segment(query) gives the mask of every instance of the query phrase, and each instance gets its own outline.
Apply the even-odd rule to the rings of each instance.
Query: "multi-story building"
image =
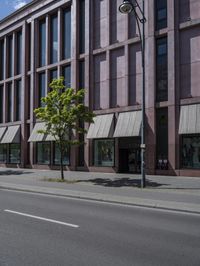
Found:
[[[66,169],[113,172],[140,172],[140,144],[142,73],[141,64],[141,48],[137,25],[133,14],[125,15],[120,13],[118,9],[123,0],[35,0],[7,17],[0,22],[0,165],[27,167],[55,168],[59,162],[59,154],[56,144],[48,137],[37,133],[37,129],[43,125],[36,120],[33,110],[41,104],[40,99],[49,91],[48,84],[54,77],[64,76],[66,86],[78,89],[84,87],[86,91],[85,102],[96,114],[95,123],[91,125],[85,125],[89,130],[85,138],[86,145],[73,148],[65,154]],[[146,45],[145,53],[146,81],[146,165],[148,174],[163,174],[200,176],[200,0],[145,0],[145,14],[147,21],[145,25]],[[84,136],[78,136],[83,140]]]

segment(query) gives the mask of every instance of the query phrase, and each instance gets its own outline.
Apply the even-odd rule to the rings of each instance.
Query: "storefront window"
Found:
[[[54,148],[54,164],[56,165],[60,165],[60,151],[57,143],[56,145],[55,143]],[[63,164],[65,165],[69,165],[69,153],[66,149],[63,156]]]
[[[0,147],[0,163],[6,163],[7,148],[6,144],[1,144]]]
[[[189,168],[200,169],[200,136],[186,136],[188,137],[183,137],[182,146],[182,167],[185,168]]]
[[[114,140],[95,140],[94,143],[94,165],[97,166],[107,166],[111,167],[114,166]]]
[[[10,144],[9,147],[9,163],[15,163],[13,164],[20,163],[21,153],[20,144]]]
[[[41,142],[37,143],[37,164],[50,164],[50,143],[48,142]]]

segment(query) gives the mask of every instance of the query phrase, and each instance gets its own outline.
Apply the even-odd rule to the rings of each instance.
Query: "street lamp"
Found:
[[[139,32],[139,36],[141,41],[142,63],[142,116],[141,137],[141,176],[142,174],[141,183],[141,187],[144,188],[146,184],[145,171],[145,147],[146,149],[145,140],[145,60],[144,62],[145,56],[145,24],[146,20],[145,15],[145,7],[144,0],[142,0],[142,9],[139,4],[137,0],[133,0],[133,2],[129,0],[124,0],[122,4],[119,7],[119,11],[124,14],[128,14],[132,12],[134,12],[135,17]],[[142,32],[140,26],[142,23]]]

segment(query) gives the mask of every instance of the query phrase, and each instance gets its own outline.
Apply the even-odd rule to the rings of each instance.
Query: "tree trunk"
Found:
[[[60,160],[60,167],[61,175],[61,179],[64,180],[64,176],[63,163],[63,150],[61,146],[60,153],[61,153]]]

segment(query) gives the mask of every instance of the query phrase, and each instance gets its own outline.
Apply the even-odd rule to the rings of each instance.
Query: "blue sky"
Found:
[[[2,20],[2,19],[10,14],[23,6],[28,3],[32,1],[33,0],[0,0],[0,20]]]

